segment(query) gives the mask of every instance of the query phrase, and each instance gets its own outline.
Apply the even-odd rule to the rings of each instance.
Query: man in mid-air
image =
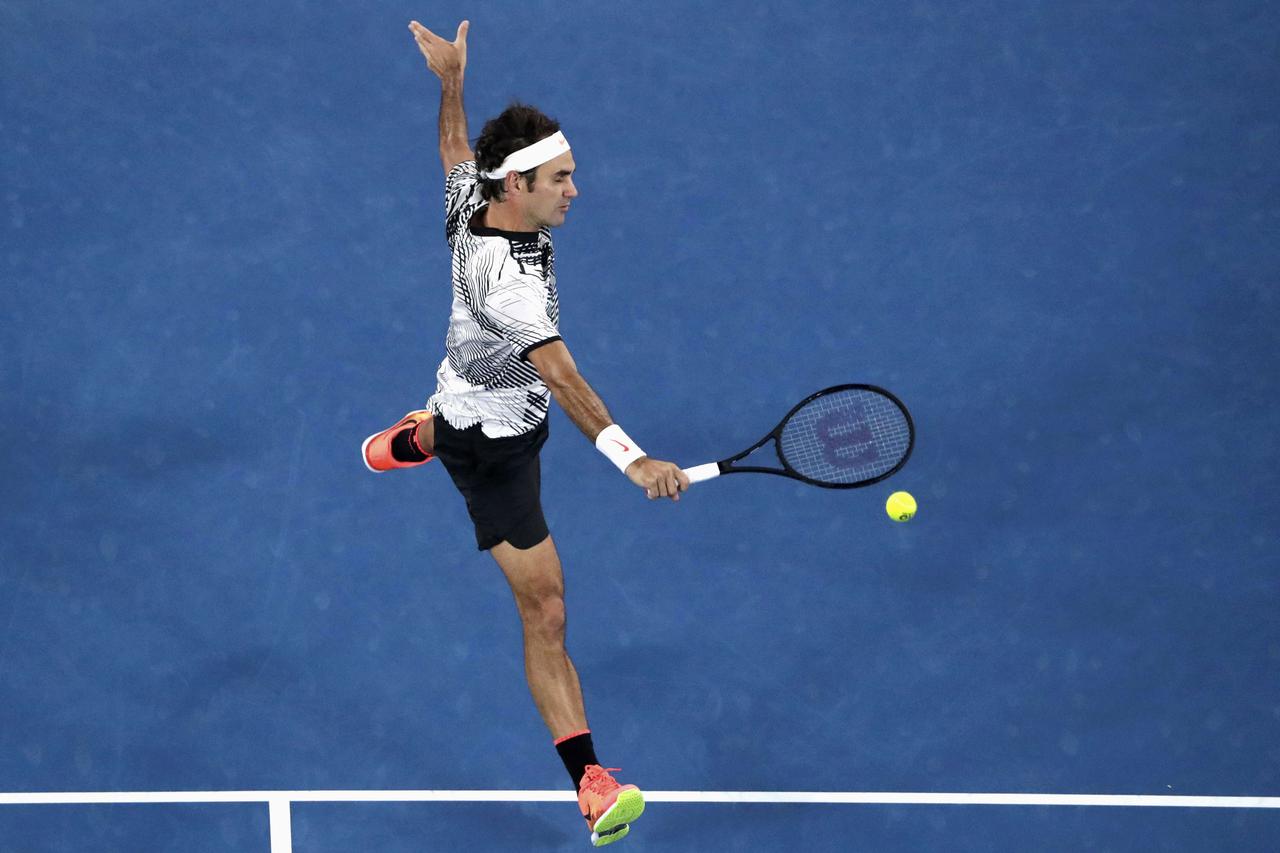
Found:
[[[525,666],[530,691],[575,787],[595,847],[621,840],[644,809],[643,795],[636,786],[619,784],[596,759],[577,673],[566,651],[563,571],[541,509],[539,453],[548,436],[547,415],[551,396],[603,454],[650,497],[677,500],[690,482],[678,465],[648,457],[614,421],[604,404],[580,374],[558,331],[559,308],[550,228],[562,225],[577,191],[574,184],[575,160],[558,123],[532,107],[516,103],[485,125],[472,153],[462,98],[468,22],[463,21],[451,43],[414,21],[409,26],[429,67],[442,81],[438,139],[445,175],[446,234],[452,253],[453,304],[437,386],[425,409],[410,412],[395,425],[364,440],[363,461],[375,473],[421,465],[438,456],[466,503],[480,550],[489,550],[510,583],[523,626]]]

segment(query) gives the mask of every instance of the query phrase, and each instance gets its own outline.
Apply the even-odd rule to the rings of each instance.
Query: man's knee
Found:
[[[562,639],[564,635],[566,618],[562,589],[546,589],[523,597],[522,605],[520,609],[526,632],[544,640]]]

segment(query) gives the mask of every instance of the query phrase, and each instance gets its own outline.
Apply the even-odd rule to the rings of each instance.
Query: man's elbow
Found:
[[[557,365],[550,367],[545,371],[538,371],[543,381],[553,393],[557,395],[561,392],[581,383],[581,377],[575,366],[571,365]]]

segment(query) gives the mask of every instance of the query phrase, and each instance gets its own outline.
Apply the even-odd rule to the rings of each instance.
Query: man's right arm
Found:
[[[553,340],[529,351],[527,358],[536,368],[558,403],[568,416],[593,443],[603,430],[614,423],[604,403],[577,370],[575,362],[563,341]],[[679,492],[687,489],[690,483],[687,476],[676,464],[643,456],[631,463],[624,472],[633,483],[644,488],[648,498],[667,497],[678,500]]]
[[[439,117],[439,142],[442,164],[446,175],[459,163],[475,158],[469,146],[467,124],[463,102],[463,84],[466,62],[466,38],[470,23],[464,20],[459,26],[454,42],[446,42],[416,21],[412,21],[409,26],[429,67],[440,79],[442,88]]]

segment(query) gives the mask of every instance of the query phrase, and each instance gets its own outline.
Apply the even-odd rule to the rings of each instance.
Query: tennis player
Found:
[[[445,174],[446,236],[452,252],[453,304],[436,390],[423,409],[408,413],[395,425],[366,439],[361,450],[366,466],[376,472],[420,466],[438,456],[466,503],[480,550],[489,550],[510,583],[523,626],[526,675],[533,698],[575,787],[595,847],[621,840],[645,806],[637,786],[619,784],[595,755],[578,676],[566,651],[563,571],[541,507],[539,453],[548,436],[547,415],[551,396],[605,456],[650,497],[677,500],[690,481],[677,465],[648,457],[618,425],[580,373],[558,330],[559,308],[550,228],[562,225],[577,193],[573,152],[557,122],[530,106],[515,103],[485,125],[472,153],[462,98],[469,22],[462,21],[451,43],[414,21],[409,26],[429,67],[442,83],[438,141]]]

